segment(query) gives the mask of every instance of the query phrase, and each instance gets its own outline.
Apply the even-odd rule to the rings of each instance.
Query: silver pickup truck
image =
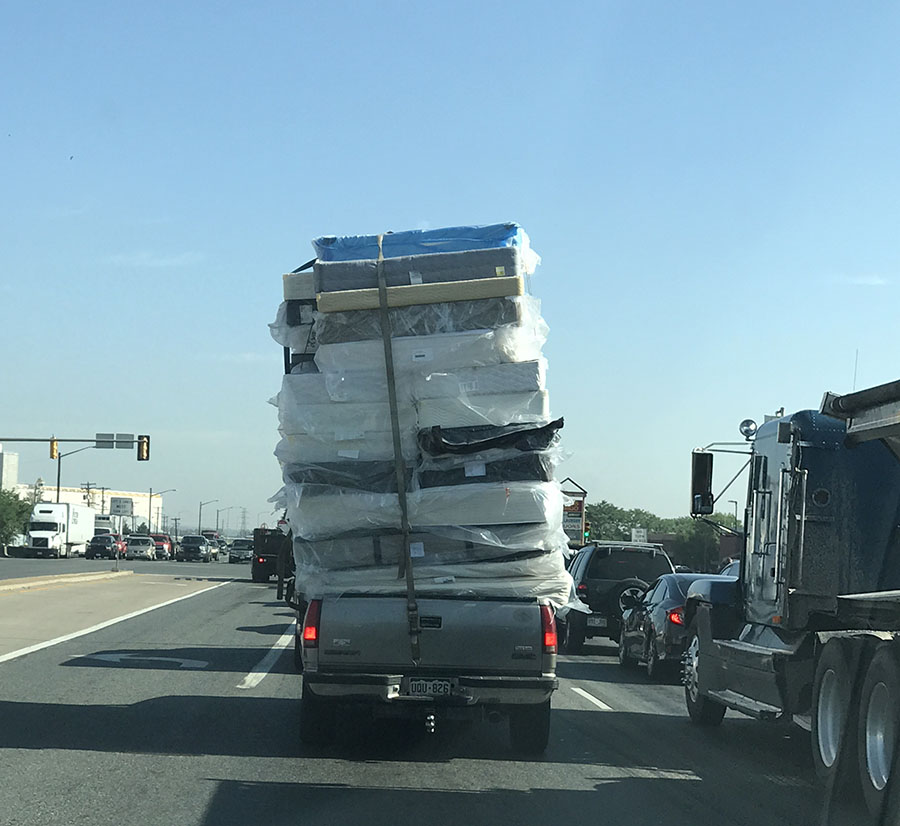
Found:
[[[407,599],[402,596],[349,595],[310,600],[303,621],[297,623],[298,646],[302,652],[303,681],[301,715],[301,740],[312,745],[329,741],[337,715],[351,706],[365,708],[372,716],[420,719],[431,732],[439,719],[486,719],[497,722],[508,718],[511,745],[517,751],[540,754],[547,746],[550,723],[550,698],[558,683],[556,676],[557,641],[554,614],[549,603],[527,598],[470,598],[420,595],[417,604],[417,623],[410,624]]]

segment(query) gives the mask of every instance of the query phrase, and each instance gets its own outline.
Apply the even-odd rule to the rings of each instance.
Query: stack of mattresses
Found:
[[[547,366],[541,352],[547,332],[537,299],[525,293],[525,281],[538,262],[522,229],[513,223],[371,236],[319,238],[314,242],[317,258],[311,271],[285,276],[286,295],[271,332],[292,353],[277,400],[281,438],[275,452],[282,465],[284,485],[276,500],[286,507],[293,535],[298,584],[308,595],[361,592],[401,593],[406,586],[397,569],[412,563],[417,592],[542,597],[562,606],[570,599],[571,583],[563,564],[567,540],[562,528],[562,494],[553,477],[562,420],[552,421],[546,383]],[[389,338],[396,396],[392,412],[384,337]],[[315,293],[315,312],[308,315],[310,284]],[[379,292],[379,266],[385,289]]]

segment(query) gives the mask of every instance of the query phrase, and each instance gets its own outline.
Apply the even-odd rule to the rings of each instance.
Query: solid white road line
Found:
[[[293,624],[291,624],[266,655],[244,678],[235,688],[242,689],[250,689],[255,687],[261,682],[274,666],[285,648],[292,644],[295,633]]]
[[[0,656],[0,664],[26,655],[94,632],[172,604],[194,597],[231,583],[232,579],[195,592],[185,595],[105,621],[90,627],[24,648]]]
[[[613,711],[614,709],[601,700],[597,698],[588,692],[576,686],[571,686],[572,690],[604,711]]]

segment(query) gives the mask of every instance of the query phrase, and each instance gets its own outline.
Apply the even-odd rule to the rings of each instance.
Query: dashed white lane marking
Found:
[[[613,711],[613,708],[594,696],[588,692],[576,686],[571,686],[572,690],[595,705],[603,711]]]
[[[258,664],[252,669],[236,687],[240,689],[250,689],[255,687],[264,679],[274,666],[285,648],[292,644],[295,634],[294,627],[292,623]]]
[[[197,596],[228,584],[233,580],[229,580],[195,592],[177,597],[167,601],[102,622],[93,626],[2,655],[0,655],[0,664],[26,655],[94,632],[172,604]]]

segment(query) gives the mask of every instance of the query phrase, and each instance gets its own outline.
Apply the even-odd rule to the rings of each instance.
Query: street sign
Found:
[[[648,530],[645,528],[631,528],[631,541],[635,543],[648,543]]]
[[[100,449],[113,449],[115,445],[115,433],[95,433],[95,448]]]
[[[131,498],[119,497],[110,497],[110,514],[118,516],[133,516],[133,501]]]
[[[130,449],[134,447],[135,443],[135,437],[133,433],[128,434],[124,433],[117,433],[115,436],[115,448],[120,449]]]
[[[580,543],[583,539],[584,531],[584,519],[585,515],[584,506],[584,499],[579,493],[567,491],[567,495],[576,497],[569,504],[565,504],[563,510],[563,527],[564,531],[570,540]]]

